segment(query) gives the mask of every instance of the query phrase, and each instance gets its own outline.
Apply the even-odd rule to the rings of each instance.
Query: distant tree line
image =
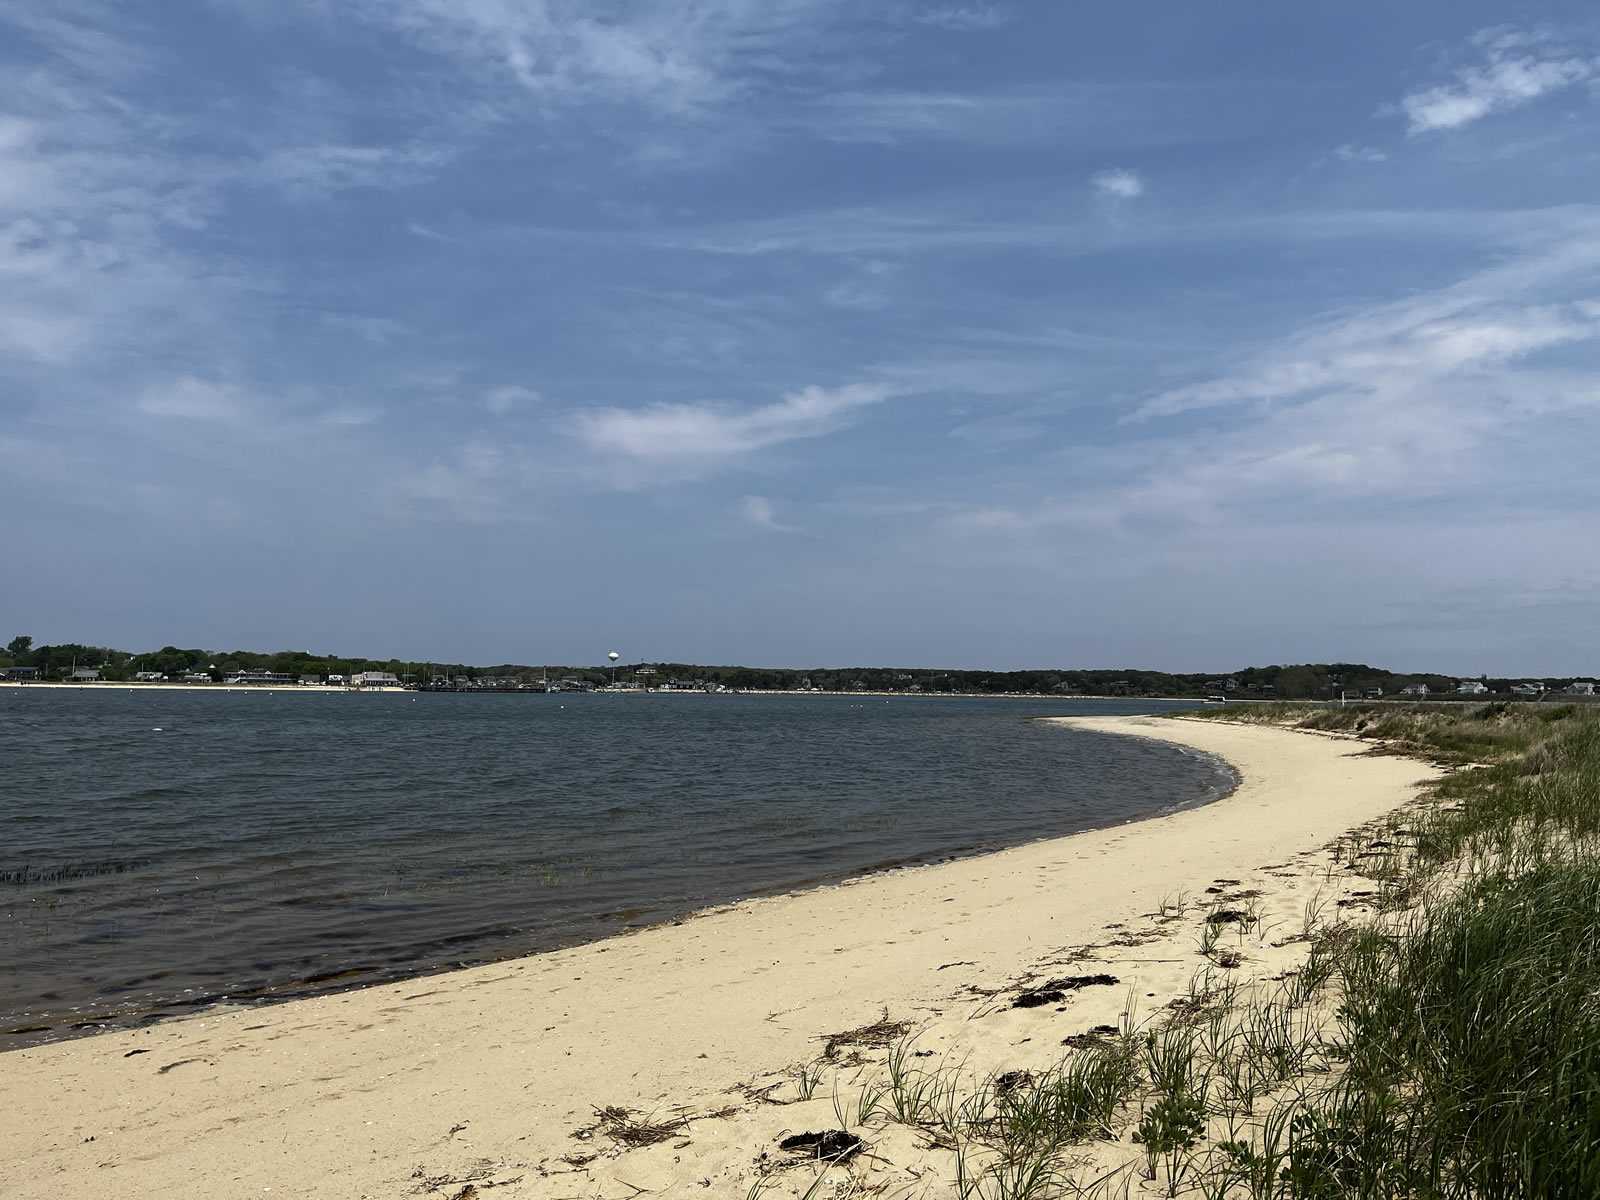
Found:
[[[1379,689],[1388,697],[1413,684],[1425,684],[1434,695],[1453,693],[1460,677],[1428,673],[1398,673],[1362,664],[1341,663],[1251,667],[1229,673],[1210,672],[1179,674],[1132,669],[986,671],[982,670],[873,667],[795,669],[643,662],[616,666],[617,680],[658,686],[673,680],[680,686],[707,685],[736,690],[796,690],[898,692],[917,694],[1009,694],[1195,698],[1219,693],[1234,698],[1327,699]],[[35,646],[30,637],[15,637],[0,655],[0,666],[36,667],[42,679],[66,677],[78,666],[99,669],[108,680],[130,680],[139,672],[157,672],[175,679],[200,672],[217,681],[243,670],[266,670],[295,676],[351,675],[366,671],[384,671],[421,683],[442,679],[539,681],[578,680],[599,686],[612,681],[612,667],[505,664],[489,667],[391,659],[381,660],[288,650],[271,653],[183,649],[170,645],[143,654],[75,643]],[[1505,692],[1520,679],[1482,677],[1481,681],[1493,692]],[[1566,686],[1574,677],[1546,678],[1552,689]]]

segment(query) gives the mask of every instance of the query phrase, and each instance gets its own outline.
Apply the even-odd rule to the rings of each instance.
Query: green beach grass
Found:
[[[1291,940],[1310,947],[1302,965],[1277,977],[1241,983],[1226,958],[1227,942],[1253,932],[1251,912],[1196,906],[1203,966],[1185,996],[1149,1020],[1137,1020],[1131,995],[1120,1028],[1074,1048],[1050,1071],[971,1076],[963,1063],[918,1063],[904,1040],[890,1050],[886,1068],[852,1104],[839,1097],[841,1122],[905,1126],[954,1158],[954,1194],[966,1200],[1146,1195],[1267,1198],[1465,1200],[1600,1196],[1600,706],[1510,704],[1319,707],[1280,704],[1243,706],[1174,718],[1244,721],[1356,736],[1370,743],[1370,753],[1416,755],[1451,768],[1413,806],[1336,843],[1327,872],[1376,883],[1375,918],[1346,922],[1313,899]],[[1190,904],[1181,896],[1161,905],[1160,918],[1179,921]]]
[[[1247,1167],[1282,1156],[1273,1177],[1261,1170],[1240,1192],[1254,1196],[1357,1197],[1571,1197],[1600,1195],[1600,706],[1488,704],[1327,709],[1277,705],[1207,714],[1211,718],[1258,721],[1370,738],[1375,752],[1416,754],[1456,768],[1430,788],[1432,802],[1410,815],[1408,825],[1345,847],[1364,874],[1381,880],[1392,916],[1321,945],[1312,958],[1333,967],[1338,1000],[1332,1025],[1316,1032],[1309,1051],[1328,1060],[1328,1080],[1274,1101],[1251,1135],[1221,1153]],[[1283,1136],[1263,1138],[1270,1125]]]

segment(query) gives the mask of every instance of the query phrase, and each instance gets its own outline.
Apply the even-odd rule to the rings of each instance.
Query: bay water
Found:
[[[1067,729],[1034,717],[1160,711],[1179,706],[1156,701],[792,695],[466,694],[21,688],[0,688],[0,1049],[143,1022],[221,1002],[257,1003],[573,944],[726,902],[1120,823],[1217,798],[1236,782],[1218,760],[1160,743]]]

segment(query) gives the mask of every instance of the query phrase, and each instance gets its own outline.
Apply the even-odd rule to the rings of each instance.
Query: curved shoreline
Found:
[[[570,910],[560,920],[531,919],[513,909],[487,914],[477,925],[432,926],[408,941],[403,933],[311,962],[284,951],[286,938],[251,961],[293,962],[296,971],[243,966],[237,954],[209,978],[182,973],[188,959],[158,945],[119,962],[126,974],[107,977],[150,980],[114,993],[73,990],[73,972],[61,967],[50,977],[35,969],[32,995],[57,992],[56,1003],[0,1004],[0,1049],[27,1048],[143,1026],[155,1020],[188,1017],[220,1006],[259,1007],[376,986],[401,985],[463,968],[481,967],[590,944],[758,898],[779,897],[893,872],[952,862],[1211,803],[1237,786],[1237,774],[1215,757],[1144,739],[1153,752],[1193,780],[1167,779],[1157,763],[1138,762],[1119,769],[1136,782],[1129,797],[1108,809],[1073,774],[1082,764],[1068,761],[1059,773],[1035,775],[1044,804],[1039,815],[987,820],[979,827],[964,826],[953,806],[940,824],[949,838],[926,828],[914,836],[903,832],[855,850],[852,858],[772,855],[763,869],[703,882],[690,894],[644,890]],[[970,741],[980,757],[1001,746],[1018,761],[1050,761],[1050,751],[1036,755],[1031,740],[1051,741],[1053,734],[1036,726],[1025,747],[1009,733],[1063,714],[1059,705],[1049,717],[1030,712],[1007,715],[1006,734],[997,741],[991,728]],[[1101,737],[1080,753],[1097,760],[1127,764]],[[314,927],[299,929],[300,946],[319,947]],[[915,777],[928,767],[918,758],[900,764]],[[22,882],[44,889],[54,882],[43,876]],[[785,843],[791,850],[808,845],[802,837]],[[941,795],[962,795],[945,787]]]
[[[486,1159],[523,1176],[503,1196],[575,1194],[625,1196],[635,1184],[668,1189],[730,1172],[749,1147],[767,1143],[769,1126],[803,1119],[783,1108],[759,1108],[673,1153],[669,1146],[578,1169],[560,1165],[594,1106],[620,1105],[645,1111],[728,1098],[725,1090],[815,1055],[816,1036],[873,1022],[884,1008],[956,1051],[1015,1053],[1043,1014],[1005,1012],[974,1021],[973,997],[1065,960],[1111,927],[1126,927],[1177,890],[1197,893],[1218,876],[1276,886],[1271,878],[1346,830],[1402,806],[1433,769],[1411,760],[1360,756],[1361,746],[1284,730],[1145,717],[1059,718],[1077,727],[1152,737],[1216,754],[1233,766],[1241,786],[1215,803],[1141,821],[798,893],[746,901],[604,941],[416,980],[256,1009],[206,1013],[152,1027],[0,1054],[0,1090],[16,1120],[6,1178],[18,1195],[156,1195],[199,1184],[200,1194],[389,1195],[413,1186],[412,1168],[449,1170]],[[1194,964],[1132,960],[1117,966],[1127,987],[1156,995],[1181,985]],[[1070,1006],[1079,1025],[1127,1001],[1122,988],[1088,990]]]

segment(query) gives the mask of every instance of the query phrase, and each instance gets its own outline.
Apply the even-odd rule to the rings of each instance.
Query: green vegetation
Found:
[[[889,692],[916,694],[1002,694],[1196,698],[1217,694],[1254,701],[1336,699],[1343,693],[1358,694],[1377,688],[1390,697],[1411,684],[1425,684],[1436,693],[1453,691],[1457,679],[1433,674],[1401,674],[1360,664],[1322,664],[1252,667],[1229,674],[1212,672],[1179,674],[1133,669],[985,671],[981,670],[869,667],[799,669],[642,662],[617,665],[615,678],[658,686],[669,681],[737,690],[799,690]],[[175,679],[199,671],[217,679],[245,670],[263,670],[295,676],[387,671],[402,679],[516,683],[569,680],[602,687],[614,677],[610,667],[502,663],[494,666],[353,657],[290,650],[271,653],[188,649],[171,646],[139,653],[74,643],[34,646],[31,637],[17,637],[6,648],[0,664],[38,668],[41,678],[61,678],[77,667],[99,668],[109,680],[127,680],[139,672],[157,672]],[[1505,692],[1518,680],[1485,680],[1492,691]],[[1571,679],[1551,679],[1551,688],[1563,687]]]
[[[1205,717],[1295,725],[1370,738],[1373,753],[1418,753],[1453,767],[1417,806],[1339,840],[1329,872],[1351,871],[1379,886],[1372,923],[1327,923],[1320,896],[1305,904],[1306,961],[1278,978],[1241,984],[1216,954],[1181,997],[1148,1024],[1135,1027],[1130,1002],[1120,1030],[1077,1047],[1047,1072],[1009,1071],[975,1079],[960,1062],[915,1063],[907,1040],[894,1047],[853,1106],[837,1098],[856,1124],[899,1122],[953,1155],[955,1194],[964,1198],[1167,1195],[1335,1200],[1506,1200],[1600,1195],[1600,707],[1485,704],[1332,709],[1285,705],[1206,710]],[[1217,942],[1224,927],[1263,938],[1257,915],[1199,909],[1201,939]],[[1123,1166],[1093,1168],[1083,1151],[1108,1138],[1124,1143]],[[1157,917],[1177,921],[1187,904],[1179,897],[1164,899]]]
[[[1377,864],[1362,866],[1395,901],[1418,899],[1398,914],[1321,951],[1337,972],[1340,1001],[1333,1029],[1316,1031],[1317,1048],[1337,1067],[1330,1084],[1279,1101],[1268,1123],[1287,1132],[1285,1165],[1248,1194],[1318,1197],[1559,1197],[1600,1195],[1600,709],[1492,704],[1471,708],[1289,710],[1248,715],[1306,727],[1349,732],[1462,766],[1434,787],[1436,803],[1413,819],[1407,841],[1399,830],[1366,843],[1381,846]],[[1260,1137],[1239,1141],[1235,1158],[1249,1163],[1270,1151]]]

